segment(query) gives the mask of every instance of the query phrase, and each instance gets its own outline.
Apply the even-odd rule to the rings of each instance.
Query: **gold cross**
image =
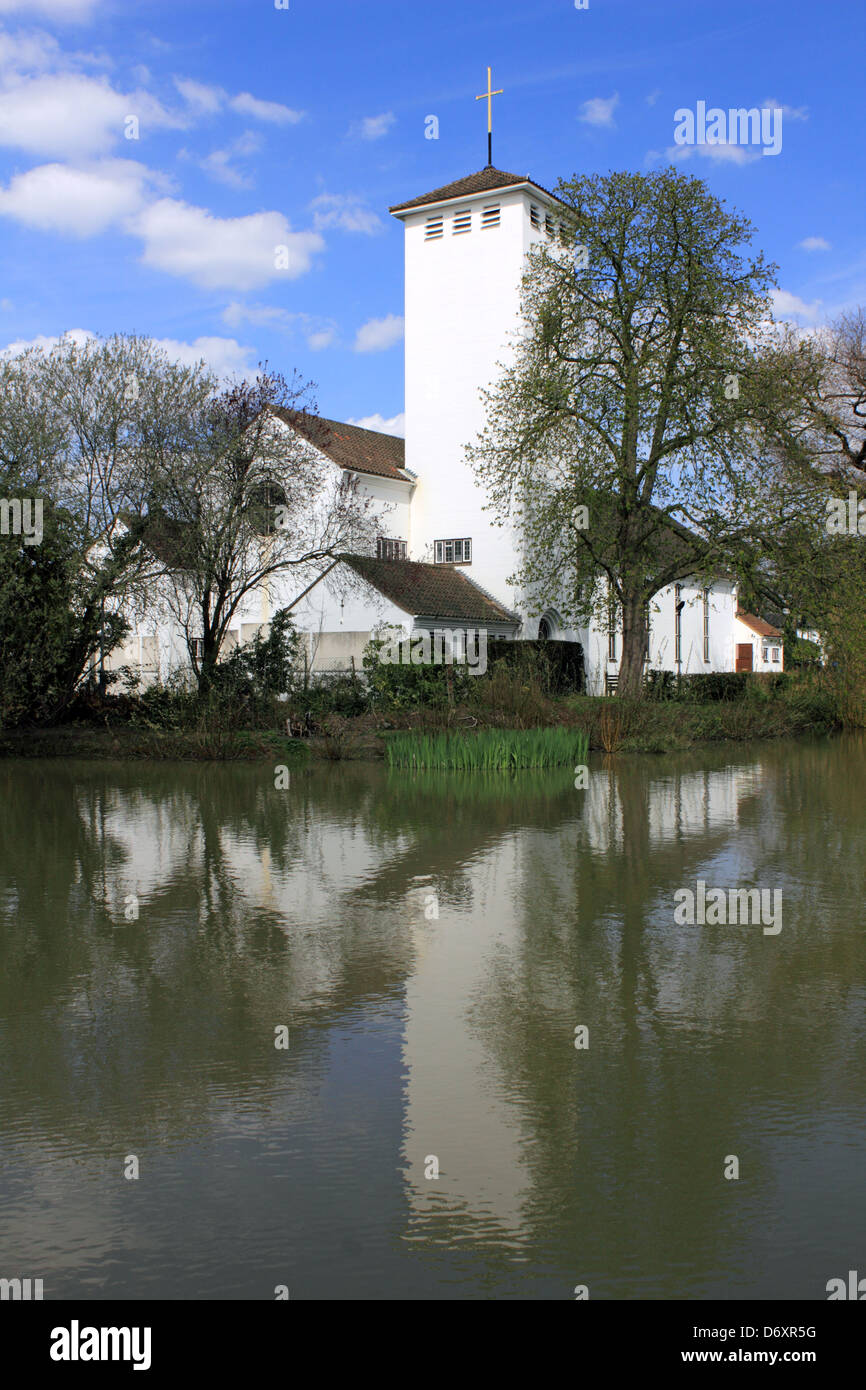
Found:
[[[476,100],[486,99],[488,104],[488,164],[492,166],[492,98],[496,95],[503,94],[504,89],[492,90],[491,67],[487,67],[488,79],[488,88],[486,92],[477,96]]]

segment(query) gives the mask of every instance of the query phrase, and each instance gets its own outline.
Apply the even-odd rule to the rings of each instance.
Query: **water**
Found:
[[[362,764],[317,765],[277,791],[270,766],[5,762],[0,765],[0,1277],[43,1278],[45,1298],[271,1299],[280,1284],[295,1298],[566,1298],[586,1284],[592,1298],[824,1298],[827,1280],[866,1267],[866,1209],[861,1188],[866,1130],[865,743],[855,738],[593,761],[588,790],[575,790],[573,773],[492,777],[400,774]],[[783,889],[783,927],[677,925],[673,894],[696,883]],[[729,1155],[739,1158],[739,1179],[725,1179]],[[588,1028],[588,1048],[574,1048],[578,1027]]]

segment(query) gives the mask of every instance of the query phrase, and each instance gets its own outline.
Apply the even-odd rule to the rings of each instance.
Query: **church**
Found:
[[[529,176],[503,172],[490,163],[484,169],[389,208],[403,227],[405,275],[405,439],[328,419],[308,438],[332,471],[348,474],[383,519],[374,553],[343,557],[354,584],[340,584],[332,565],[300,595],[290,591],[291,578],[273,579],[238,612],[226,646],[232,648],[265,628],[276,609],[291,606],[295,626],[303,635],[303,661],[313,677],[360,668],[365,647],[374,633],[477,632],[508,640],[555,639],[581,643],[588,694],[615,692],[622,638],[616,626],[569,629],[553,605],[541,613],[507,581],[519,564],[520,537],[495,522],[465,456],[465,446],[474,441],[485,423],[481,391],[492,383],[519,326],[521,279],[528,250],[540,239],[555,235],[564,204]],[[687,577],[657,594],[651,606],[646,669],[687,674],[724,671],[782,671],[781,632],[757,616],[740,611],[736,583],[724,577],[709,585]],[[129,666],[146,686],[190,664],[183,635],[164,617],[142,612],[124,646],[110,655],[109,667]]]

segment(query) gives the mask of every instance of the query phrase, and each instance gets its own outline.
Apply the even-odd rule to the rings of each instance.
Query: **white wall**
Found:
[[[758,672],[781,672],[784,668],[784,655],[781,638],[765,638],[757,633],[740,619],[735,618],[732,630],[732,642],[736,651],[736,645],[748,643],[752,645],[753,655],[753,671]],[[778,652],[779,661],[774,662],[771,657],[774,650]],[[768,660],[764,661],[763,652],[765,645],[768,649]]]
[[[657,594],[650,604],[650,654],[648,669],[692,674],[735,670],[735,656],[733,635],[737,602],[735,586],[729,581],[719,581],[709,586],[709,661],[704,661],[704,634],[703,584],[697,579],[682,582],[680,598],[685,604],[681,614],[681,664],[676,661],[675,586],[668,586]],[[619,621],[617,628],[615,661],[608,660],[608,633],[606,627],[594,622],[582,635],[588,694],[604,694],[606,673],[614,674],[618,671],[622,653],[622,629]]]
[[[464,455],[465,445],[474,442],[486,419],[480,391],[497,376],[496,362],[505,361],[520,320],[520,283],[526,251],[533,240],[545,235],[530,226],[530,203],[545,209],[555,206],[540,193],[506,189],[400,214],[405,222],[405,356],[406,466],[419,478],[413,505],[410,554],[416,560],[433,560],[432,545],[436,539],[471,537],[474,557],[466,573],[510,608],[519,607],[519,596],[505,583],[515,566],[513,538],[508,527],[496,528]],[[440,240],[424,240],[428,217],[443,214],[445,230]],[[500,224],[490,228],[481,228],[482,208],[499,204]],[[454,213],[471,211],[471,232],[454,234]]]

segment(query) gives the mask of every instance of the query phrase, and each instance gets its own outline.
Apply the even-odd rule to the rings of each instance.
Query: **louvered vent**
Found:
[[[500,205],[490,205],[483,208],[481,222],[482,228],[495,227],[500,224]]]
[[[425,240],[440,239],[443,235],[443,217],[440,215],[427,219],[425,235]]]
[[[453,234],[467,233],[471,231],[471,210],[463,210],[454,214],[453,223]]]
[[[530,215],[531,225],[535,228],[540,229],[541,223],[540,211],[537,205],[531,203],[530,208]]]

